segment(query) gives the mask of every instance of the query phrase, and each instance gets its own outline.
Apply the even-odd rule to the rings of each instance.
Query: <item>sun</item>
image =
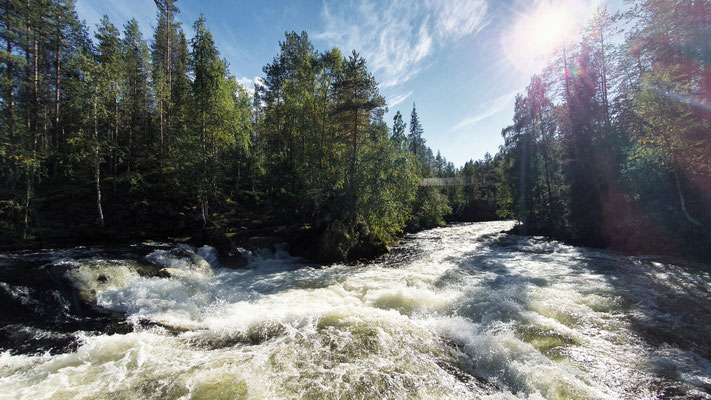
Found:
[[[547,57],[562,46],[569,39],[574,36],[575,29],[581,18],[581,10],[575,6],[576,1],[559,2],[541,1],[517,15],[512,26],[501,35],[501,44],[506,57],[520,70],[527,73],[534,73],[538,71],[545,65]]]
[[[561,6],[557,7],[549,7],[540,10],[538,15],[528,21],[525,21],[522,27],[524,36],[523,39],[528,41],[534,52],[545,55],[556,49],[565,39],[572,29],[572,17],[568,11]]]

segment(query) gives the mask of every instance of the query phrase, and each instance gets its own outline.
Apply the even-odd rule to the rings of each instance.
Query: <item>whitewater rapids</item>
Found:
[[[247,269],[221,269],[212,248],[156,247],[140,258],[77,257],[75,252],[59,252],[44,268],[59,268],[80,297],[118,315],[131,329],[111,334],[85,328],[71,333],[75,346],[65,351],[44,350],[32,353],[4,346],[0,358],[0,399],[523,399],[711,398],[711,277],[706,266],[673,264],[654,257],[631,257],[600,250],[572,247],[555,241],[506,234],[514,222],[491,222],[455,225],[409,235],[388,255],[367,264],[316,266],[280,251],[252,255]],[[0,282],[6,296],[29,296],[25,286]],[[0,269],[32,254],[13,254],[0,259]],[[166,267],[162,275],[144,273],[144,263]],[[19,323],[11,329],[31,329]]]

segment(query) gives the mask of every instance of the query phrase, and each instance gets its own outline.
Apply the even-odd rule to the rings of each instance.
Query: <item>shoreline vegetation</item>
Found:
[[[158,0],[153,38],[143,38],[136,19],[119,28],[104,16],[92,37],[77,15],[72,0],[30,1],[7,0],[0,4],[2,52],[0,118],[0,246],[1,250],[111,242],[168,239],[216,246],[225,257],[239,259],[238,248],[265,237],[277,237],[291,244],[293,253],[321,262],[364,259],[382,254],[401,234],[451,223],[516,218],[515,234],[548,236],[569,243],[639,253],[665,254],[711,262],[711,40],[711,4],[695,1],[693,6],[663,1],[632,1],[628,13],[614,15],[601,8],[576,39],[552,53],[549,65],[516,99],[512,125],[501,130],[504,142],[497,154],[457,167],[427,146],[415,103],[407,124],[399,110],[390,125],[383,119],[388,107],[364,58],[354,50],[345,56],[339,48],[316,50],[305,32],[287,32],[274,59],[263,67],[264,77],[247,89],[229,72],[228,62],[221,57],[203,16],[186,28],[175,18],[179,11],[175,0]],[[462,177],[473,185],[457,187],[420,187],[421,179]],[[186,39],[185,29],[193,30],[193,39]]]

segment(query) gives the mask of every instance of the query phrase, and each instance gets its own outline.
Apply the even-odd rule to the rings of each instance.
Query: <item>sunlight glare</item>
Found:
[[[521,71],[527,73],[534,73],[540,70],[546,63],[546,58],[574,35],[577,26],[586,17],[585,12],[588,7],[576,7],[576,1],[561,2],[541,1],[535,6],[519,14],[512,28],[506,31],[501,38],[501,46],[508,60]]]
[[[565,36],[571,29],[571,17],[564,8],[558,7],[542,11],[538,17],[528,22],[527,26],[524,25],[523,29],[527,31],[525,37],[532,42],[533,49],[536,53],[543,54],[549,53],[554,49],[564,40]]]

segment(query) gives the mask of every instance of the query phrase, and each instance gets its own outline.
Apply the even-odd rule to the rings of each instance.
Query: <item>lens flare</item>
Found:
[[[514,25],[500,36],[502,49],[508,60],[522,72],[534,73],[542,69],[546,62],[546,58],[575,36],[577,30],[585,20],[589,18],[596,5],[590,4],[595,2],[585,2],[571,1],[563,2],[541,1],[516,16]]]

